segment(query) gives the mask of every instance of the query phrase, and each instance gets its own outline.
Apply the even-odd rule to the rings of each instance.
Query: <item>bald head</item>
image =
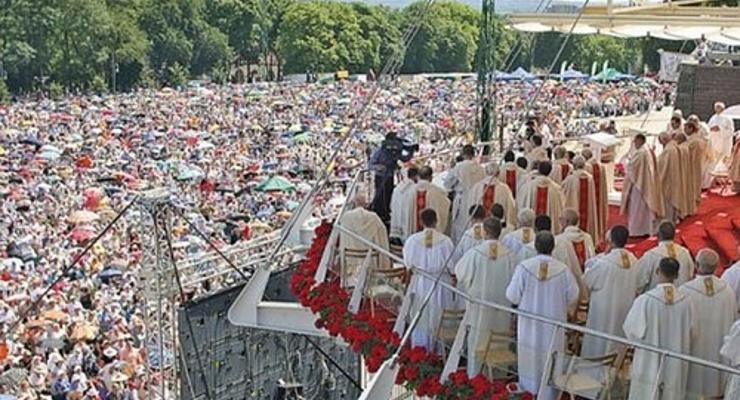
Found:
[[[426,181],[431,182],[433,177],[433,171],[431,167],[429,166],[424,166],[419,169],[419,179]]]
[[[577,155],[573,158],[572,162],[574,169],[582,169],[584,168],[586,163],[586,159],[581,155]]]
[[[368,204],[367,198],[364,193],[358,193],[354,195],[353,202],[355,208],[366,208]]]
[[[535,215],[534,211],[528,208],[524,208],[519,211],[517,215],[518,227],[532,227],[534,223]]]
[[[578,211],[572,208],[567,208],[563,210],[561,217],[563,222],[565,226],[577,226],[579,221],[579,216]]]
[[[661,132],[658,137],[659,143],[664,146],[669,143],[671,139],[671,135],[667,132]]]
[[[700,250],[696,257],[697,269],[697,273],[700,275],[713,275],[719,263],[719,255],[715,251],[711,249],[706,248],[701,250]]]

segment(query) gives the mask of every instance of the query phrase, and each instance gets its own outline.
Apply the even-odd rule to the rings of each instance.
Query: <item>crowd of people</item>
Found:
[[[588,145],[568,151],[564,146],[547,147],[536,120],[521,153],[506,151],[501,163],[481,164],[477,148],[465,144],[451,167],[438,180],[429,161],[408,161],[390,195],[376,195],[376,203],[388,201],[389,220],[366,210],[351,210],[339,224],[384,248],[401,245],[405,265],[428,273],[411,281],[412,298],[423,299],[432,291],[431,303],[413,302],[409,315],[422,314],[410,343],[440,353],[446,344],[439,336],[443,312],[467,307],[471,324],[467,339],[467,370],[471,378],[483,369],[483,349],[508,349],[503,337],[517,342],[517,379],[523,389],[555,399],[555,387],[540,388],[550,351],[575,351],[575,357],[598,358],[613,354],[621,361],[627,356],[626,345],[587,335],[581,345],[573,346],[562,329],[556,335],[553,325],[518,317],[514,334],[511,314],[471,303],[464,304],[449,290],[434,284],[434,277],[465,292],[472,298],[510,306],[558,321],[582,321],[588,328],[724,365],[740,366],[737,348],[740,332],[740,242],[730,265],[722,265],[719,253],[708,247],[693,255],[676,241],[676,223],[696,213],[703,190],[709,189],[712,179],[738,167],[740,156],[731,120],[723,115],[724,105],[717,102],[714,116],[705,124],[693,115],[684,120],[677,110],[666,130],[659,135],[660,150],[648,145],[644,134],[636,134],[624,159],[626,165],[621,210],[628,217],[627,225],[608,226],[608,177],[604,154]],[[721,371],[669,358],[662,367],[659,354],[638,348],[631,361],[629,399],[651,398],[656,391],[661,399],[740,397],[740,376],[731,377]],[[637,258],[626,248],[629,238],[657,235],[657,246]],[[369,248],[356,241],[340,242],[341,248]]]
[[[4,251],[0,271],[0,392],[25,400],[48,396],[54,399],[135,399],[162,379],[161,370],[168,365],[152,365],[157,340],[148,334],[141,282],[143,251],[151,233],[142,225],[143,211],[133,206],[99,240],[97,236],[138,195],[150,189],[165,188],[193,225],[181,219],[174,220],[172,235],[177,260],[186,260],[208,253],[211,244],[223,250],[279,228],[309,190],[340,139],[356,124],[354,134],[336,162],[332,177],[337,189],[330,192],[341,198],[341,186],[390,131],[419,143],[418,154],[428,154],[473,132],[476,111],[474,81],[404,80],[382,90],[363,114],[359,111],[374,88],[373,83],[341,82],[322,84],[263,84],[220,86],[196,83],[182,90],[139,91],[116,95],[68,97],[60,100],[26,99],[0,107],[1,244]],[[619,115],[644,109],[644,98],[662,102],[662,89],[648,84],[561,83],[551,82],[536,105],[537,131],[554,138],[568,134],[567,125],[584,115]],[[537,88],[528,82],[501,85],[499,111],[512,121],[524,116],[521,105]],[[229,285],[229,281],[206,282],[188,290],[205,292]],[[317,201],[314,213],[319,217],[331,203],[329,194]],[[456,213],[469,205],[459,204]],[[92,242],[91,250],[79,257]]]

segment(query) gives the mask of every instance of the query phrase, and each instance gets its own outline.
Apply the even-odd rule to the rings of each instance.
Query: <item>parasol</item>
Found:
[[[85,224],[99,220],[99,216],[94,212],[86,210],[80,210],[72,213],[68,218],[68,222],[76,225],[81,224]]]
[[[70,338],[73,341],[91,341],[95,339],[97,335],[97,328],[89,324],[85,323],[78,323],[73,329]]]
[[[27,370],[20,368],[11,368],[3,372],[0,376],[0,386],[9,386],[13,387],[19,385],[27,376]],[[6,400],[15,399],[15,397],[7,394],[0,394],[0,400]]]
[[[93,238],[96,234],[94,228],[88,225],[82,225],[75,228],[70,232],[69,237],[73,240],[78,242],[82,242]]]
[[[118,277],[122,276],[123,275],[122,271],[116,268],[113,268],[107,267],[97,275],[102,280],[107,280],[111,278]]]
[[[272,176],[259,183],[255,188],[256,191],[264,192],[277,191],[281,192],[286,191],[295,191],[295,186],[286,179],[280,176]]]
[[[44,312],[41,314],[41,318],[48,320],[55,321],[60,321],[64,320],[67,316],[63,311],[56,309],[52,309],[54,310],[49,310]]]

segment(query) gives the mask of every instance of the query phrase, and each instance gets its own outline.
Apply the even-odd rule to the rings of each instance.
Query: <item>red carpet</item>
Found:
[[[740,196],[724,197],[714,193],[704,193],[697,214],[679,223],[677,229],[677,242],[687,247],[694,257],[699,250],[708,247],[718,252],[722,260],[718,271],[718,275],[729,265],[740,258],[737,248],[740,243],[740,229],[735,227],[740,225]],[[631,239],[627,248],[639,257],[646,251],[656,246],[658,240],[654,237]],[[626,224],[627,220],[625,215],[619,215],[619,207],[610,205],[609,210],[608,225]]]

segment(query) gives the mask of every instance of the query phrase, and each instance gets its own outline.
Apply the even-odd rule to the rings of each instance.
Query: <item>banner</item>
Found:
[[[661,81],[673,82],[677,82],[679,77],[679,66],[685,59],[691,58],[691,54],[678,53],[659,50],[660,58],[660,68],[659,77]]]

